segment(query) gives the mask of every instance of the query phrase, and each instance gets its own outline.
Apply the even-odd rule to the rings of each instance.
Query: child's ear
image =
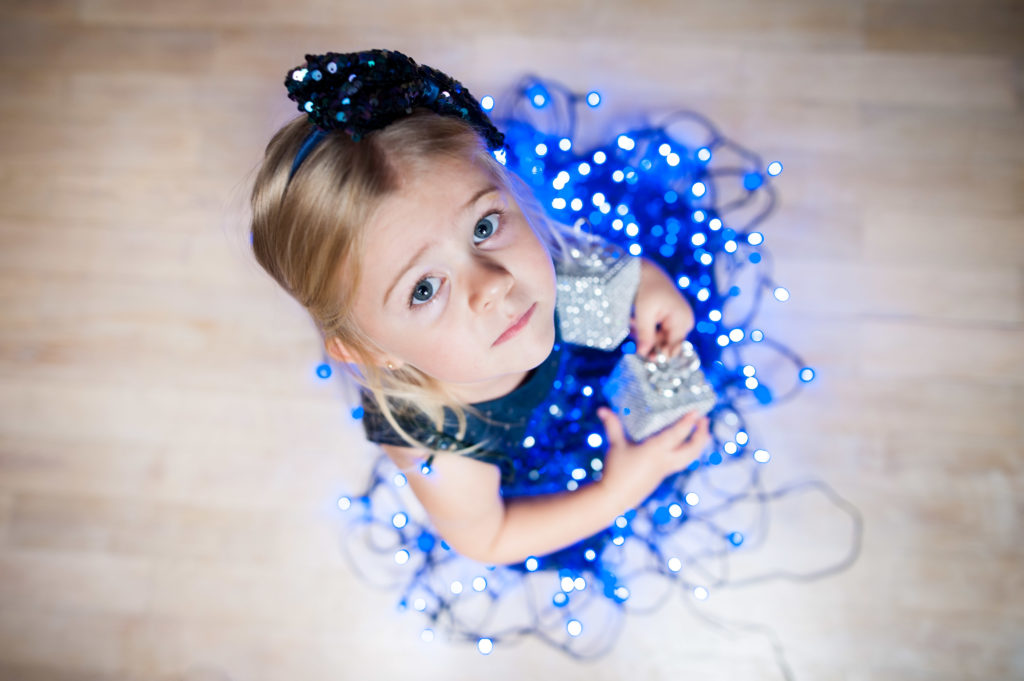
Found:
[[[341,343],[340,339],[336,337],[325,339],[325,347],[326,351],[330,357],[339,362],[346,363],[356,363],[355,355],[346,347]]]
[[[330,357],[339,362],[356,364],[360,363],[355,354],[350,350],[337,337],[333,337],[325,340],[325,348]],[[382,356],[376,356],[374,360],[378,366],[384,367],[390,370],[395,370],[403,364]]]

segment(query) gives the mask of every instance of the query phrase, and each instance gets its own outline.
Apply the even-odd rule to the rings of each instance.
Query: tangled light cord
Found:
[[[563,550],[508,566],[487,566],[458,556],[436,533],[409,494],[407,476],[381,455],[361,493],[342,496],[338,503],[348,521],[343,546],[355,570],[367,580],[400,591],[399,607],[422,613],[427,623],[421,635],[426,642],[440,636],[474,642],[483,655],[530,635],[582,660],[599,657],[611,649],[627,614],[657,610],[669,589],[689,591],[688,607],[700,619],[723,631],[760,633],[770,641],[783,678],[794,678],[777,634],[765,625],[717,619],[692,602],[706,600],[713,590],[781,579],[804,583],[841,572],[856,562],[864,525],[859,511],[822,480],[807,480],[766,491],[761,468],[772,456],[752,443],[743,413],[792,399],[816,375],[797,353],[753,324],[767,295],[785,303],[790,293],[773,280],[760,226],[773,211],[777,197],[771,179],[783,170],[723,136],[707,119],[693,112],[675,112],[657,125],[643,126],[617,134],[606,144],[583,150],[575,148],[581,109],[600,106],[599,93],[578,94],[553,81],[526,75],[491,116],[506,135],[506,149],[494,155],[527,183],[553,219],[565,224],[585,224],[588,230],[664,267],[690,302],[697,322],[690,338],[720,399],[711,413],[713,445],[685,470],[666,479],[639,507],[617,518],[610,528]],[[541,480],[550,480],[557,492],[600,477],[601,461],[592,444],[601,431],[592,415],[600,401],[600,386],[609,364],[591,351],[581,351],[565,363],[555,383],[557,397],[534,415],[523,446],[535,455]],[[779,569],[740,579],[730,578],[730,556],[764,543],[770,526],[769,502],[804,491],[817,491],[851,520],[848,555],[827,568],[801,573]],[[757,516],[745,524],[730,515],[752,502]],[[766,371],[764,365],[780,361],[791,369]],[[331,373],[326,361],[317,371],[324,379]],[[482,107],[494,109],[494,99],[483,97]],[[627,340],[621,351],[636,350]]]

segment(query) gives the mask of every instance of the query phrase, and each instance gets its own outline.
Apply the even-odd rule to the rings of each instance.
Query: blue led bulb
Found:
[[[535,83],[526,90],[527,97],[535,108],[541,108],[545,106],[549,100],[550,96],[546,88],[541,83]]]

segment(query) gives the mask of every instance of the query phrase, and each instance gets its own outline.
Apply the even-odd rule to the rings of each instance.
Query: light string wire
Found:
[[[760,157],[723,136],[708,119],[692,111],[676,111],[657,125],[639,127],[623,133],[612,143],[580,153],[573,149],[581,106],[592,106],[595,93],[579,94],[556,82],[528,74],[507,97],[506,114],[492,117],[506,133],[507,153],[496,156],[531,186],[552,217],[566,223],[583,218],[588,228],[630,250],[659,262],[676,280],[699,320],[691,339],[720,398],[712,416],[714,450],[682,472],[666,479],[644,504],[624,516],[625,523],[594,536],[594,547],[636,542],[648,548],[647,565],[627,566],[623,556],[604,550],[594,570],[559,568],[562,581],[586,574],[594,585],[553,603],[538,592],[532,578],[549,570],[547,566],[483,567],[489,608],[471,621],[458,611],[463,587],[438,579],[440,572],[460,559],[429,526],[406,515],[399,491],[408,481],[383,455],[376,461],[363,494],[338,501],[342,510],[362,508],[348,514],[350,529],[342,545],[356,573],[370,582],[380,581],[382,564],[400,568],[382,586],[401,589],[400,607],[421,611],[428,618],[430,638],[437,627],[454,639],[476,642],[481,653],[489,654],[493,646],[533,636],[579,660],[595,660],[608,652],[623,625],[623,614],[656,611],[662,598],[645,607],[618,597],[618,586],[649,574],[665,577],[665,590],[681,585],[686,590],[744,586],[775,580],[807,582],[842,572],[855,562],[861,550],[863,519],[858,509],[821,480],[800,481],[766,492],[757,450],[745,484],[735,492],[716,482],[717,471],[750,461],[749,435],[743,412],[791,400],[814,375],[795,351],[759,330],[750,330],[767,292],[780,290],[771,275],[771,257],[757,228],[775,210],[776,189],[760,169],[767,168]],[[742,542],[749,550],[765,542],[770,525],[768,504],[793,493],[816,489],[852,521],[849,553],[834,565],[804,574],[780,569],[741,579],[730,579],[729,557]],[[797,369],[801,379],[787,390],[770,390],[764,381],[751,383],[743,349],[756,346],[770,349]],[[605,635],[586,649],[563,626],[602,596],[593,592],[602,583],[616,621],[607,623]],[[703,621],[726,632],[757,632],[769,640],[784,679],[794,678],[776,631],[762,624],[717,619],[686,599],[689,608]],[[724,539],[723,548],[692,551],[674,565],[665,548],[665,539],[681,532],[684,525],[703,528]],[[516,586],[524,590],[530,623],[495,629],[487,624],[502,599]],[[724,315],[738,299],[740,275],[752,265],[759,265],[749,309],[728,326],[743,331],[738,342],[723,333]],[[756,526],[740,532],[720,526],[717,516],[751,499],[759,511]],[[681,122],[697,125],[704,140],[688,147],[667,132]],[[654,145],[676,175],[649,173],[653,182],[642,182],[644,171],[656,171],[647,153]],[[689,489],[694,481],[716,499],[701,499],[699,510],[688,505]],[[727,201],[721,183],[741,180],[746,191]],[[571,191],[582,189],[583,194],[593,193],[595,210],[587,212]],[[728,151],[744,162],[738,166],[710,163]],[[377,555],[369,569],[358,567],[365,550]],[[703,577],[699,584],[683,577],[682,567]],[[642,215],[644,199],[661,207]],[[611,570],[618,566],[630,571],[616,576]],[[607,208],[598,205],[597,193],[605,197]]]
[[[622,242],[621,226],[595,225],[602,220],[598,211],[570,210],[568,204],[551,211],[551,201],[565,201],[563,188],[552,192],[550,178],[583,161],[589,167],[588,178],[574,178],[574,187],[587,191],[594,186],[606,190],[629,185],[629,180],[609,182],[598,173],[601,166],[636,171],[647,160],[647,149],[658,142],[683,151],[687,147],[669,134],[670,127],[682,120],[697,125],[703,134],[701,150],[716,156],[727,150],[746,162],[747,166],[714,166],[683,156],[674,166],[681,169],[666,181],[680,200],[690,186],[697,183],[705,189],[699,201],[691,201],[706,214],[700,222],[706,224],[751,206],[756,200],[764,203],[747,221],[732,220],[728,227],[720,227],[707,236],[709,247],[716,234],[731,234],[719,242],[731,242],[735,254],[752,237],[764,239],[755,229],[775,210],[776,190],[763,173],[750,170],[765,167],[761,157],[725,137],[708,119],[695,111],[677,111],[666,116],[659,125],[637,127],[618,136],[619,140],[627,139],[631,146],[610,144],[582,153],[570,149],[561,154],[555,142],[575,139],[579,120],[577,109],[583,107],[589,95],[575,93],[558,83],[529,74],[520,81],[509,100],[508,112],[495,118],[498,125],[507,129],[507,146],[513,147],[507,164],[530,184],[556,218],[568,223],[580,218],[595,231],[612,240]],[[771,274],[770,261],[760,268],[750,310],[734,328],[748,327],[759,312],[765,290],[777,289]],[[738,176],[757,184],[733,200],[716,206],[719,180]],[[730,291],[745,267],[735,255],[714,258],[715,265],[725,269],[729,277],[724,290]],[[807,368],[801,357],[790,348],[769,337],[761,337],[757,342],[768,346],[800,368]],[[679,267],[675,249],[663,244],[669,251],[644,251],[644,255],[663,264],[670,273]],[[719,360],[722,350],[706,340],[695,344],[705,364]],[[756,396],[762,404],[786,402],[798,393],[799,385],[779,396]],[[709,290],[709,300],[719,305],[731,295]],[[743,356],[737,343],[728,344],[738,363]],[[617,163],[595,163],[590,159],[599,153]],[[770,257],[767,251],[757,250],[756,262]],[[639,245],[640,235],[635,233],[627,246]],[[670,219],[692,221],[680,211]],[[712,278],[705,268],[697,267],[697,273]],[[539,145],[547,150],[542,155],[535,152]],[[694,292],[683,290],[692,301]],[[544,103],[540,108],[535,104],[540,97]],[[696,307],[710,308],[698,301]],[[719,256],[731,255],[719,249]],[[628,196],[628,189],[619,194]]]

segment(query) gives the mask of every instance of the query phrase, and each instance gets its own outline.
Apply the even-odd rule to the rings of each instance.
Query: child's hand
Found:
[[[669,356],[675,356],[680,350],[681,344],[695,324],[693,310],[672,280],[654,262],[644,259],[641,264],[640,281],[635,299],[631,329],[637,345],[637,354],[642,357],[650,357],[660,351]]]
[[[627,440],[618,416],[609,408],[602,407],[596,412],[604,425],[608,447],[604,462],[602,482],[628,508],[633,508],[647,497],[665,477],[682,470],[697,458],[710,441],[709,419],[695,411],[687,413],[677,422],[640,443],[632,443]]]

